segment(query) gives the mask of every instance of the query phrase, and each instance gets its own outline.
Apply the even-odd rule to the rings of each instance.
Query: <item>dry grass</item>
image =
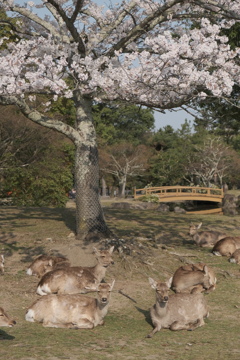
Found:
[[[70,234],[74,229],[74,208],[61,209],[0,207],[1,226],[0,233],[0,251],[6,255],[5,275],[0,277],[1,285],[0,303],[17,322],[15,328],[1,328],[0,333],[0,356],[9,360],[56,359],[79,359],[88,360],[92,359],[103,360],[109,359],[184,360],[199,360],[240,359],[239,335],[240,310],[240,278],[239,265],[230,264],[226,258],[212,256],[210,250],[197,248],[191,242],[187,233],[190,222],[203,222],[203,229],[216,229],[238,236],[240,228],[240,216],[228,217],[221,215],[201,215],[165,214],[147,210],[123,210],[110,208],[109,203],[105,203],[105,213],[107,221],[117,236],[125,240],[131,250],[131,255],[119,255],[115,253],[115,265],[108,270],[106,280],[117,279],[105,325],[91,330],[71,330],[43,328],[41,324],[27,323],[24,318],[26,308],[37,298],[35,291],[38,280],[25,274],[26,267],[35,256],[42,252],[66,255],[74,265],[93,265],[92,245],[87,246],[80,243]],[[150,339],[145,338],[152,328],[148,310],[153,303],[155,296],[148,283],[148,276],[158,279],[167,279],[182,263],[204,261],[215,269],[219,281],[216,291],[207,295],[210,312],[210,316],[205,326],[192,332],[163,330]],[[118,293],[120,288],[136,302]]]

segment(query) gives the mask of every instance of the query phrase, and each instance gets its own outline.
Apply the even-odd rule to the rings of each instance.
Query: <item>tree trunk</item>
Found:
[[[126,185],[127,178],[125,174],[124,177],[123,175],[119,183],[120,189],[119,193],[119,197],[125,197],[125,193]]]
[[[106,224],[100,202],[99,187],[99,174],[98,153],[96,141],[96,135],[93,123],[91,111],[91,100],[81,98],[79,94],[75,94],[75,100],[77,111],[76,126],[78,131],[81,136],[81,141],[75,141],[76,148],[75,161],[75,174],[76,198],[76,230],[78,239],[93,240],[97,240],[101,237],[107,237],[111,235],[111,233]]]
[[[74,128],[60,121],[56,121],[43,115],[36,110],[32,110],[26,102],[14,96],[4,97],[0,97],[0,102],[4,105],[17,105],[22,113],[30,120],[41,125],[55,130],[63,134],[74,142],[76,151],[75,160],[75,176],[76,198],[76,231],[78,239],[93,240],[97,241],[101,237],[108,237],[113,236],[106,224],[100,202],[99,189],[99,178],[98,155],[96,140],[96,135],[93,123],[92,114],[92,103],[90,99],[81,97],[80,91],[75,90],[74,94],[74,98],[76,109],[76,123]]]
[[[102,186],[102,196],[104,197],[105,196],[106,198],[107,194],[107,189],[106,182],[103,176],[101,180]]]

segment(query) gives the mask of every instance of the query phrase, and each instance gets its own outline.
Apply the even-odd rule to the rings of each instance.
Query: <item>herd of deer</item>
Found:
[[[110,283],[104,283],[104,279],[108,266],[114,263],[112,256],[114,250],[113,246],[106,250],[93,249],[98,263],[92,267],[72,266],[67,258],[55,256],[39,255],[31,264],[27,270],[27,275],[34,275],[40,278],[37,288],[37,294],[42,296],[27,309],[25,319],[31,322],[40,322],[46,327],[85,329],[90,329],[104,324],[104,318],[107,314],[111,292],[114,286],[115,280]],[[149,277],[150,286],[156,291],[156,301],[150,310],[153,329],[146,337],[151,337],[162,328],[167,328],[173,330],[179,330],[184,329],[191,330],[204,325],[204,320],[209,314],[206,299],[203,293],[215,290],[217,280],[212,268],[203,263],[183,265],[176,270],[172,277],[167,282],[158,282]],[[240,263],[240,237],[230,237],[225,234],[215,231],[199,231],[202,224],[197,225],[190,225],[189,233],[197,245],[203,247],[213,247],[212,253],[219,256],[229,256],[229,262]],[[1,307],[0,309],[0,326],[13,326],[16,322],[9,317]],[[4,274],[4,256],[1,254],[0,265],[0,271]],[[96,298],[84,294],[95,291],[98,293]],[[174,293],[169,295],[170,288]]]

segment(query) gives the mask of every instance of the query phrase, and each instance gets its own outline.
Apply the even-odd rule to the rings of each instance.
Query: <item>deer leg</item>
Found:
[[[185,324],[180,323],[177,321],[173,322],[170,326],[170,330],[175,331],[181,330],[188,329],[187,325]]]
[[[216,285],[213,285],[211,286],[203,292],[207,293],[206,294],[208,294],[210,292],[214,291],[216,287]]]
[[[48,327],[61,328],[74,328],[74,327],[72,323],[54,323],[50,321],[44,321],[43,324],[44,327]]]
[[[161,325],[157,324],[153,324],[155,325],[155,328],[145,337],[150,338],[155,334],[155,333],[161,330]]]
[[[88,319],[84,318],[82,319],[81,319],[74,324],[73,323],[73,328],[79,329],[83,328],[81,329],[93,329],[94,327],[94,326],[93,322]]]
[[[170,330],[174,331],[183,330],[189,330],[189,331],[193,330],[198,327],[202,325],[200,325],[201,320],[199,319],[198,318],[195,322],[191,323],[186,323],[188,324],[181,323],[177,321],[173,322],[170,327]]]
[[[194,330],[199,327],[203,326],[205,323],[203,318],[200,318],[198,319],[194,322],[186,324],[188,325],[188,330]]]
[[[90,321],[86,319],[81,319],[81,322],[75,323],[56,323],[49,321],[44,321],[43,324],[44,327],[64,328],[73,329],[82,329],[80,328],[87,329],[92,329],[94,326],[94,324]]]
[[[203,292],[204,289],[202,285],[200,284],[195,286],[191,289],[190,293],[192,294],[199,293]]]

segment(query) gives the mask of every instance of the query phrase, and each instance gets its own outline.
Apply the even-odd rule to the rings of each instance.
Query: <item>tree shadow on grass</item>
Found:
[[[10,335],[3,330],[0,329],[0,341],[3,340],[14,340],[15,338],[14,336]]]
[[[31,228],[35,226],[37,220],[45,221],[46,220],[50,220],[58,222],[64,222],[67,228],[75,232],[75,226],[76,222],[75,217],[75,209],[65,208],[49,208],[45,207],[39,208],[30,207],[22,208],[17,208],[13,207],[5,208],[4,209],[0,207],[0,212],[1,228],[3,229],[5,224],[7,223],[9,228],[16,230],[27,227],[31,229]]]
[[[152,326],[152,323],[149,309],[147,310],[139,308],[141,307],[135,306],[136,310],[140,312],[140,313],[144,315],[145,319],[145,320],[148,324]]]
[[[63,224],[62,228],[58,226],[58,222],[62,222],[70,231],[75,231],[75,209],[43,208],[17,208],[13,207],[5,208],[0,208],[0,218],[1,222],[0,231],[0,243],[1,253],[8,257],[10,257],[17,252],[24,255],[22,262],[30,262],[37,256],[45,253],[44,245],[36,245],[36,240],[41,240],[44,233],[45,224],[46,226],[46,233],[50,232],[50,237],[54,234],[53,236],[66,236],[66,229]],[[25,232],[27,235],[27,240],[24,239]],[[60,253],[55,253],[53,255],[60,256]],[[49,219],[53,224],[48,225]],[[56,229],[56,235],[54,232],[55,227]]]

